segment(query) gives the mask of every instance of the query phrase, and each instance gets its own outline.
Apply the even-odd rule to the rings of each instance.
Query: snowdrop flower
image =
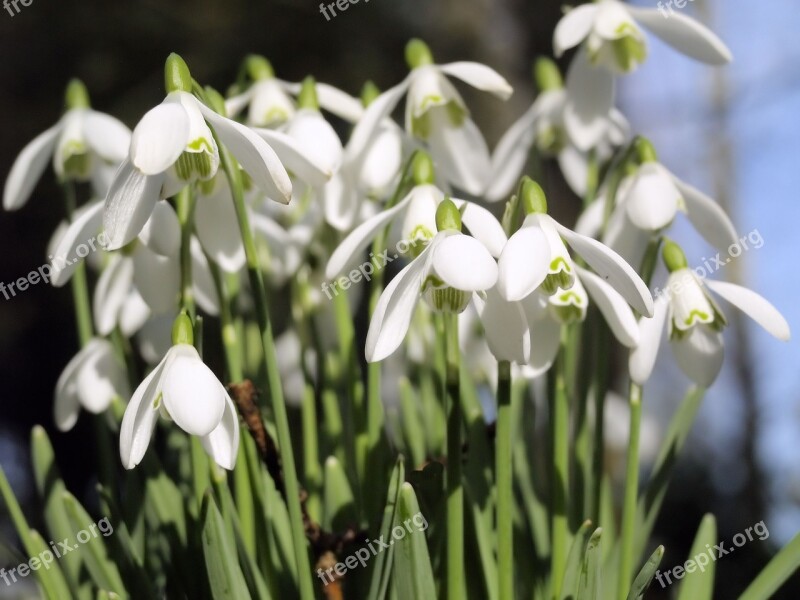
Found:
[[[218,137],[231,151],[253,182],[273,200],[287,203],[291,196],[291,182],[275,151],[256,133],[244,126],[220,115],[203,104],[191,94],[192,80],[188,68],[181,58],[174,54],[167,59],[165,71],[168,95],[162,103],[148,112],[134,129],[128,157],[117,172],[106,199],[104,215],[104,225],[110,249],[118,249],[134,239],[148,219],[157,201],[175,194],[188,183],[210,180],[217,172],[220,160],[219,151],[209,126],[213,126]]]
[[[629,126],[624,116],[616,108],[610,108],[607,114],[597,119],[597,126],[601,131],[595,147],[586,147],[584,136],[572,137],[572,130],[565,125],[565,112],[569,103],[569,97],[557,67],[550,59],[540,58],[535,65],[535,77],[540,94],[530,109],[508,129],[499,142],[492,156],[492,172],[491,183],[485,194],[488,201],[498,201],[508,197],[518,180],[527,161],[531,147],[535,144],[539,154],[556,157],[566,181],[576,194],[583,196],[586,192],[589,169],[589,151],[594,150],[596,160],[602,162],[612,157],[614,147],[622,145],[629,136]]]
[[[566,13],[557,26],[554,35],[554,49],[556,57],[560,57],[565,51],[583,43],[570,65],[567,76],[568,101],[564,115],[565,124],[573,140],[579,140],[579,147],[585,150],[595,146],[602,136],[603,128],[602,119],[613,107],[615,94],[614,75],[631,72],[646,59],[647,51],[646,39],[638,24],[641,24],[674,48],[692,58],[713,65],[727,64],[732,58],[730,51],[718,37],[698,22],[678,12],[665,19],[658,10],[634,7],[615,0],[601,0],[581,5]]]
[[[663,259],[670,273],[666,289],[656,300],[654,318],[640,322],[641,341],[639,347],[631,354],[629,366],[632,379],[641,386],[650,378],[666,322],[672,352],[682,371],[696,384],[707,388],[715,381],[722,367],[724,354],[722,331],[727,323],[722,311],[707,290],[713,292],[744,312],[775,337],[783,341],[789,341],[790,329],[785,319],[769,302],[751,290],[731,283],[707,280],[701,281],[688,267],[685,255],[677,244],[668,240],[663,247]]]
[[[104,193],[109,174],[125,159],[130,141],[130,131],[123,123],[111,116],[91,109],[88,94],[82,82],[73,79],[67,88],[66,97],[67,110],[58,123],[38,136],[24,148],[15,161],[6,181],[3,196],[3,206],[7,211],[21,208],[27,201],[50,160],[60,181],[92,181],[99,192]]]
[[[393,353],[401,344],[408,330],[417,301],[421,298],[436,312],[461,313],[466,309],[474,292],[484,291],[493,287],[497,280],[497,266],[489,250],[476,239],[461,233],[461,215],[453,202],[445,199],[436,210],[436,225],[438,232],[419,255],[392,280],[381,295],[369,326],[366,344],[366,357],[369,362],[381,361]]]
[[[406,56],[411,72],[404,81],[380,95],[368,108],[354,130],[347,150],[346,161],[358,164],[364,159],[364,154],[378,127],[391,113],[403,96],[407,94],[405,126],[409,134],[427,145],[443,177],[451,184],[469,193],[478,195],[485,189],[490,173],[490,161],[488,149],[482,135],[470,117],[466,104],[445,75],[458,78],[480,90],[489,92],[505,100],[513,93],[509,83],[492,69],[484,65],[471,62],[459,62],[436,66],[427,46],[419,40],[412,40],[406,47]]]
[[[129,393],[125,369],[116,357],[113,346],[107,340],[100,338],[93,338],[65,367],[56,384],[54,408],[54,421],[60,431],[70,431],[77,421],[81,407],[94,414],[100,414],[108,408],[113,398],[117,396],[125,396]]]
[[[120,430],[120,454],[123,466],[130,470],[140,463],[147,449],[159,415],[172,420],[182,429],[191,435],[199,436],[206,452],[218,465],[229,470],[234,467],[239,443],[239,426],[238,417],[232,401],[224,387],[209,368],[204,364],[193,345],[192,323],[183,312],[175,321],[173,328],[173,345],[158,365],[143,381],[135,391],[125,411]]]
[[[403,200],[362,223],[346,237],[333,253],[326,268],[326,277],[331,280],[338,276],[356,255],[364,251],[388,224],[402,220],[400,238],[412,257],[417,256],[436,234],[436,210],[444,198],[444,193],[433,184],[435,178],[431,159],[425,152],[418,152],[413,159],[412,174],[415,186]],[[500,225],[490,212],[474,203],[452,199],[462,212],[461,218],[472,236],[479,240],[495,256],[499,256],[507,239]]]

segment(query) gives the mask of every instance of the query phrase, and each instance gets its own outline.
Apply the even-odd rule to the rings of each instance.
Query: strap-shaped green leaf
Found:
[[[702,519],[688,557],[686,565],[686,576],[682,581],[679,589],[678,600],[712,600],[713,596],[716,563],[708,553],[708,548],[714,545],[717,541],[717,529],[715,517],[711,514],[706,514]]]

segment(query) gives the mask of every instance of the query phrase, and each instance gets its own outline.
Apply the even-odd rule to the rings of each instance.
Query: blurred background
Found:
[[[385,90],[406,75],[402,49],[411,36],[427,40],[438,62],[474,60],[491,65],[511,81],[516,94],[506,103],[461,88],[491,146],[531,103],[535,94],[530,75],[533,58],[551,52],[552,31],[562,12],[559,0],[364,0],[328,21],[313,0],[140,1],[115,3],[98,0],[35,1],[15,16],[0,11],[0,178],[4,179],[22,146],[60,118],[64,85],[74,75],[87,83],[95,107],[133,125],[141,115],[163,98],[163,61],[169,52],[178,51],[188,62],[196,79],[224,90],[234,81],[242,57],[252,51],[268,56],[282,79],[296,81],[310,73],[355,95],[368,77]],[[621,81],[619,103],[635,130],[653,140],[663,163],[686,181],[712,195],[728,210],[742,235],[757,231],[763,241],[715,275],[753,288],[778,306],[796,332],[800,326],[800,281],[796,265],[800,178],[800,4],[795,0],[756,3],[743,0],[693,0],[682,10],[712,27],[734,51],[735,63],[721,70],[699,65],[668,48],[650,35],[650,59],[637,72]],[[770,533],[769,540],[753,542],[717,563],[717,598],[733,598],[778,548],[800,529],[800,352],[795,341],[783,345],[729,308],[731,327],[726,330],[727,366],[706,397],[656,531],[657,542],[666,544],[665,568],[683,563],[703,513],[716,514],[722,541],[763,520]],[[86,418],[68,435],[53,431],[51,407],[56,378],[78,348],[69,291],[40,284],[9,300],[0,297],[0,377],[4,410],[0,418],[0,462],[24,506],[36,515],[28,455],[28,432],[37,422],[50,430],[67,484],[79,496],[92,489],[92,440]],[[63,200],[51,177],[46,177],[22,211],[0,214],[0,281],[10,282],[45,263],[47,241],[64,213]],[[658,447],[658,440],[688,385],[667,351],[658,372],[644,392],[648,423],[643,447]],[[566,223],[573,222],[580,205],[551,164],[545,176],[551,206]],[[715,254],[681,221],[672,235],[685,246],[690,264],[698,265]],[[609,429],[618,436],[609,446],[624,445],[626,416],[620,415]],[[0,563],[14,538],[8,522],[2,521]],[[800,598],[797,579],[780,597]],[[665,591],[653,588],[647,597],[668,597]],[[657,1],[636,3],[654,9]]]

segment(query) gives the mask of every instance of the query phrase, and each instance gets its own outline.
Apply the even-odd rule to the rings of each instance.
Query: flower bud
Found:
[[[524,176],[520,183],[518,195],[522,201],[524,210],[526,215],[535,214],[547,214],[548,210],[546,196],[540,185],[527,176]]]
[[[173,345],[185,344],[188,345],[193,345],[194,341],[193,326],[190,318],[185,311],[179,314],[173,323],[172,332],[172,341]]]
[[[461,231],[461,214],[456,206],[448,196],[439,205],[436,212],[436,223],[438,232],[449,230]]]
[[[658,157],[655,148],[649,140],[640,136],[634,140],[634,147],[639,164],[654,163],[658,162]]]
[[[433,58],[430,50],[427,44],[421,40],[416,38],[409,41],[405,49],[405,56],[407,64],[411,70],[422,66],[434,64]]]
[[[423,151],[417,151],[412,160],[412,175],[414,184],[418,186],[435,184],[435,173],[433,163],[429,154]]]
[[[260,55],[250,55],[246,57],[244,67],[249,77],[254,81],[260,81],[274,78],[274,71],[270,62],[264,57]]]
[[[186,63],[177,53],[171,53],[167,59],[165,65],[165,87],[168,94],[176,91],[191,92],[192,88],[192,76]]]
[[[298,107],[302,109],[309,109],[319,111],[319,103],[317,95],[315,79],[311,76],[308,76],[303,80],[301,89],[297,99]]]
[[[562,76],[555,62],[546,57],[541,57],[534,63],[533,74],[537,87],[540,92],[562,89],[564,86]]]

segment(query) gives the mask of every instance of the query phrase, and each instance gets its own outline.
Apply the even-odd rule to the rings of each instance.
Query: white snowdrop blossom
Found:
[[[131,137],[130,130],[116,118],[90,108],[88,94],[81,81],[73,80],[67,88],[67,110],[58,123],[38,136],[25,147],[14,162],[4,187],[3,206],[6,210],[16,210],[25,205],[48,164],[51,160],[53,168],[60,181],[91,181],[97,193],[105,194],[111,176],[126,156]]]
[[[716,379],[723,365],[724,351],[722,331],[727,324],[723,313],[709,292],[713,292],[746,314],[779,340],[788,341],[790,337],[790,328],[783,316],[765,299],[749,289],[727,282],[707,280],[701,281],[688,267],[683,252],[674,242],[668,241],[663,250],[664,260],[671,273],[665,290],[656,300],[654,318],[640,322],[640,344],[630,357],[629,366],[631,378],[642,386],[650,377],[656,360],[665,325],[674,357],[682,371],[696,384],[708,388]]]
[[[101,338],[93,338],[71,359],[62,372],[56,384],[54,407],[54,421],[60,431],[70,431],[77,421],[81,407],[93,414],[100,414],[108,408],[114,397],[126,397],[129,391],[125,369],[115,354],[114,348],[110,342]]]
[[[185,314],[180,314],[173,329],[173,345],[158,365],[142,382],[134,393],[125,411],[120,430],[120,455],[124,468],[131,469],[141,462],[147,449],[159,415],[171,420],[190,435],[198,436],[207,454],[221,467],[230,470],[234,467],[239,443],[239,421],[233,402],[224,387],[209,368],[204,364],[197,351],[191,344],[191,323]]]

